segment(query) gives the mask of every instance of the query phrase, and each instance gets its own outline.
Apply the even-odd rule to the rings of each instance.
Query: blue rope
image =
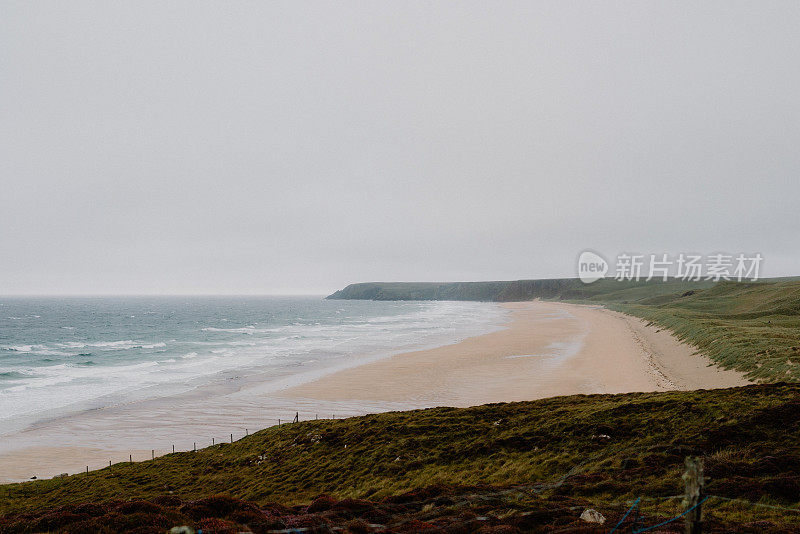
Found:
[[[706,496],[700,501],[695,505],[673,518],[658,524],[645,528],[637,530],[632,530],[633,533],[636,534],[654,529],[672,522],[680,518],[699,506],[709,498],[709,496]]]
[[[618,528],[625,520],[634,508],[637,506],[641,499],[641,497],[640,497],[635,500],[633,504],[614,528],[610,531],[609,530],[609,534],[611,534],[617,530]]]

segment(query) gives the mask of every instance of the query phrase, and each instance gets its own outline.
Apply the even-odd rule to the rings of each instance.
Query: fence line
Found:
[[[157,455],[154,453],[159,449],[151,449],[151,460],[138,460],[135,462],[151,461],[158,457],[162,457],[171,454],[186,452],[198,452],[197,442],[193,442],[193,449],[181,450],[176,451],[175,444],[171,444],[172,452],[167,452]],[[261,430],[282,426],[286,424],[293,423],[304,422],[299,419],[299,410],[291,420],[278,419],[278,424],[265,427]],[[230,434],[230,444],[250,436],[249,427],[244,429],[246,433],[239,438],[234,440],[234,433]],[[215,436],[211,438],[212,442],[210,446],[213,447],[225,443],[224,441],[217,441]],[[310,421],[326,420],[319,418],[319,414],[315,414],[314,419],[307,419],[305,422]],[[129,463],[134,463],[131,453],[129,455]],[[90,472],[88,464],[85,468],[86,475]],[[109,468],[113,466],[113,461],[109,459]],[[50,478],[56,478],[65,475],[55,475]],[[95,468],[90,471],[102,470],[103,468]],[[331,420],[337,418],[332,413]]]
[[[632,528],[632,532],[635,534],[648,531],[665,525],[671,523],[693,511],[702,505],[709,497],[707,496],[702,499],[696,504],[692,506],[680,514],[670,519],[652,526],[640,529]]]
[[[603,450],[589,456],[566,472],[558,481],[543,484],[539,491],[561,486],[568,478],[578,473],[585,464],[605,454],[612,454],[623,451],[631,451],[649,448],[645,445],[637,446],[624,446],[622,445],[609,451]],[[286,424],[311,421],[326,420],[319,418],[319,413],[315,414],[314,419],[307,419],[300,422],[298,410],[292,420],[278,419],[278,425],[271,425],[261,430],[282,426]],[[197,442],[193,442],[193,448],[182,451],[181,450],[175,451],[175,444],[171,444],[173,453],[188,452],[196,452],[203,449],[197,449]],[[158,457],[162,457],[171,453],[167,452],[159,455],[155,455],[156,449],[151,449],[151,460],[138,460],[135,462],[151,461]],[[249,428],[245,428],[245,435],[235,440],[233,438],[234,434],[230,434],[230,444],[250,436],[249,432]],[[211,447],[217,446],[226,442],[216,440],[216,435],[211,438]],[[330,420],[336,420],[336,414],[331,414]],[[129,463],[133,463],[132,454],[129,454]],[[105,468],[97,468],[90,471],[100,470]]]

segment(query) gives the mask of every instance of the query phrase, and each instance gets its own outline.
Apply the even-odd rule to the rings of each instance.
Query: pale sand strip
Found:
[[[731,387],[749,383],[740,373],[721,369],[668,332],[646,325],[642,320],[597,307],[542,301],[505,304],[513,313],[508,329],[467,339],[457,344],[404,354],[337,373],[284,391],[283,395],[309,399],[332,400],[358,400],[404,402],[422,406],[448,405],[464,406],[503,401],[515,401],[582,393],[612,393]]]
[[[82,472],[85,466],[92,470],[100,469],[110,466],[105,458],[113,457],[115,463],[126,463],[131,460],[135,462],[150,460],[152,455],[161,456],[171,451],[131,450],[124,456],[117,451],[111,453],[106,449],[88,447],[46,446],[37,446],[15,451],[6,455],[0,455],[0,481],[5,482],[24,481],[30,479],[32,474],[41,478],[50,478],[63,474],[74,474]]]

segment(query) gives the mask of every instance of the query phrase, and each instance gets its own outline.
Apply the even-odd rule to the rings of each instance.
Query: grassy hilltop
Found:
[[[266,531],[314,524],[350,528],[353,533],[379,529],[365,524],[389,525],[388,531],[489,532],[547,531],[557,526],[567,532],[586,532],[578,516],[587,506],[599,510],[611,521],[619,520],[633,498],[642,497],[643,524],[653,524],[679,513],[679,499],[668,498],[682,492],[683,459],[688,454],[703,455],[709,481],[706,492],[716,496],[706,506],[709,531],[795,531],[800,528],[800,514],[773,508],[800,506],[800,385],[758,385],[724,390],[612,395],[582,395],[460,409],[444,408],[379,414],[342,420],[310,421],[269,428],[235,442],[132,464],[122,463],[97,471],[61,478],[0,486],[1,532],[23,532],[63,529],[79,532],[112,532],[135,527],[142,532],[161,532],[176,524],[215,525],[219,532]],[[223,492],[231,498],[210,497]]]

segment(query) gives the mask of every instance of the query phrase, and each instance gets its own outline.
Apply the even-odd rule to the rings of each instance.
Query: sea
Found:
[[[15,432],[40,422],[83,412],[185,393],[226,377],[252,376],[317,377],[340,368],[406,351],[458,342],[462,338],[498,330],[506,320],[506,311],[493,303],[425,301],[382,302],[378,301],[327,300],[320,296],[279,297],[243,296],[139,297],[0,297],[0,436]]]

